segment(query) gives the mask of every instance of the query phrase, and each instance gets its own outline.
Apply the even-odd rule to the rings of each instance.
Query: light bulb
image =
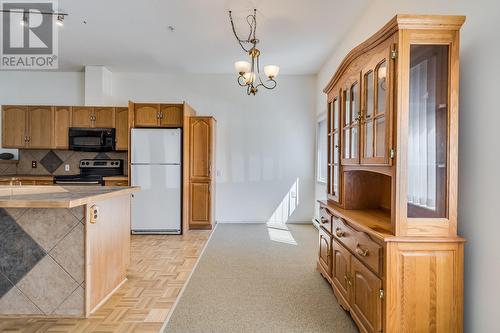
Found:
[[[244,73],[243,76],[246,84],[250,84],[253,83],[256,77],[256,74],[252,72],[246,72],[248,73]]]
[[[268,65],[264,67],[264,71],[266,76],[271,79],[277,77],[277,76],[279,73],[279,66],[273,65]]]
[[[234,67],[237,73],[247,73],[251,71],[251,65],[249,62],[245,61],[237,61],[236,63],[235,61]]]

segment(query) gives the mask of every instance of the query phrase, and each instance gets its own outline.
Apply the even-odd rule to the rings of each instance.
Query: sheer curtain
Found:
[[[430,57],[412,66],[410,70],[409,138],[408,145],[408,203],[418,206],[433,210],[436,210],[436,165],[437,161],[436,140],[436,102],[435,98],[436,94],[436,57]]]

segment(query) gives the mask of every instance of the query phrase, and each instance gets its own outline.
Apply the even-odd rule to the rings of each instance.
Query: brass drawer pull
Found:
[[[369,254],[369,250],[367,249],[363,249],[357,245],[356,250],[355,250],[357,254],[363,257],[365,257]]]
[[[343,231],[338,227],[337,227],[335,232],[337,237],[339,237],[340,238],[345,236],[345,232]]]

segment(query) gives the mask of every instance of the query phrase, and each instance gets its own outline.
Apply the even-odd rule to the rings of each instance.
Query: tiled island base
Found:
[[[126,270],[130,261],[130,195],[138,188],[111,187],[9,186],[0,186],[0,318],[10,316],[67,317],[87,317],[101,305],[126,279]]]
[[[41,315],[84,316],[84,205],[69,209],[57,208],[0,208],[0,315]]]

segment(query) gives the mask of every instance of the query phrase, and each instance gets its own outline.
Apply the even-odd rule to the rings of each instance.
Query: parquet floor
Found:
[[[52,332],[63,333],[67,332],[76,333],[90,332],[103,333],[127,333],[131,332],[144,333],[154,333],[158,332],[172,307],[180,291],[185,283],[210,235],[210,231],[191,231],[185,235],[179,236],[145,235],[133,235],[131,245],[131,263],[128,276],[128,281],[97,311],[87,319],[0,319],[0,332],[12,332],[33,333]]]

